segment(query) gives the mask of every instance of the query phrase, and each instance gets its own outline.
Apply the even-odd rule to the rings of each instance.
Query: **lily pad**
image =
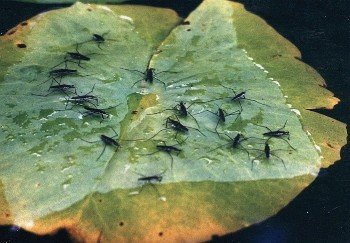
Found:
[[[28,21],[28,26],[17,26],[1,39],[1,55],[9,58],[0,61],[2,81],[0,94],[3,106],[0,120],[3,155],[0,159],[2,190],[1,202],[8,217],[0,218],[0,223],[11,222],[38,233],[48,233],[64,226],[79,239],[93,241],[100,239],[107,242],[125,240],[206,240],[213,234],[223,234],[261,220],[275,213],[312,181],[322,165],[320,152],[312,139],[319,145],[327,130],[318,126],[328,119],[322,116],[316,121],[306,109],[321,106],[331,107],[336,102],[331,93],[317,86],[323,80],[302,63],[293,61],[297,51],[264,23],[257,27],[258,18],[244,11],[241,5],[226,1],[206,0],[183,22],[170,10],[145,7],[86,5],[77,3],[71,7],[42,14]],[[77,50],[92,59],[78,63],[66,62],[67,67],[77,70],[78,74],[62,78],[61,83],[74,84],[79,94],[91,92],[99,98],[98,108],[108,108],[109,118],[82,116],[83,108],[66,103],[65,95],[52,93],[44,98],[36,95],[47,95],[51,80],[47,80],[52,67],[65,69],[64,56]],[[164,129],[167,117],[175,119],[173,107],[181,101],[186,102],[192,115],[180,119],[190,130],[184,134]],[[272,152],[270,159],[264,158],[264,135],[270,129],[288,131],[291,139],[268,139]],[[114,130],[118,133],[120,146],[117,151],[109,147],[105,149],[99,135],[114,136]],[[219,118],[214,114],[220,106],[227,114],[241,111],[240,115],[227,116],[225,124],[217,125],[217,131],[228,135],[214,133]],[[173,145],[182,150],[178,155],[157,152],[157,145]],[[232,149],[227,145],[240,132],[247,138],[239,149]],[[140,81],[147,66],[155,68],[156,76],[152,83]],[[157,175],[163,178],[157,185],[141,183],[138,178]],[[340,147],[344,142],[344,125],[337,124],[339,146],[331,153],[338,155]],[[234,93],[246,91],[246,100],[233,100]],[[263,46],[256,47],[261,38],[252,36],[257,28],[264,38]],[[106,39],[102,44],[92,40],[94,34],[102,35]],[[335,157],[325,155],[327,164],[333,163]],[[296,109],[292,110],[286,103],[286,96]],[[317,131],[317,136],[311,137],[306,130]],[[301,89],[306,91],[311,95],[301,97]],[[276,62],[271,52],[280,55]],[[268,49],[262,54],[259,49]]]

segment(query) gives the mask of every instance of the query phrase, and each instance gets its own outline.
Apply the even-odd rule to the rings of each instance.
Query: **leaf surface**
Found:
[[[69,8],[44,13],[28,21],[27,27],[18,26],[1,39],[2,55],[9,57],[1,61],[3,81],[0,93],[3,114],[0,119],[2,132],[0,136],[3,155],[0,160],[3,205],[9,215],[0,222],[12,219],[14,223],[39,233],[46,233],[64,226],[71,230],[76,237],[91,241],[132,240],[206,240],[213,234],[223,234],[261,220],[275,213],[311,182],[322,165],[320,153],[315,146],[313,139],[319,144],[327,128],[318,131],[316,138],[311,138],[307,130],[317,130],[318,126],[311,112],[305,109],[321,106],[331,107],[336,102],[331,93],[323,89],[319,99],[301,94],[295,86],[306,88],[313,94],[319,93],[320,76],[307,72],[297,78],[293,76],[310,68],[299,62],[290,65],[298,51],[257,18],[245,12],[241,5],[224,1],[207,0],[180,25],[180,19],[170,10],[143,7],[86,5],[78,3]],[[46,94],[52,80],[44,83],[53,67],[64,68],[63,60],[67,52],[75,52],[77,42],[79,52],[90,57],[90,61],[81,61],[81,68],[75,63],[67,62],[69,68],[78,70],[79,74],[63,78],[62,83],[74,84],[81,95],[91,92],[99,98],[99,108],[108,108],[109,117],[100,122],[101,118],[82,116],[83,108],[76,107],[66,110],[64,95],[51,94],[46,97],[39,97],[31,94]],[[178,119],[190,129],[185,133],[165,129],[167,118],[177,119],[174,107],[183,100],[192,115]],[[264,135],[270,129],[288,131],[291,139],[268,139],[272,154],[268,160],[264,153]],[[100,139],[101,134],[111,137],[115,135],[113,129],[118,133],[120,148],[106,147]],[[217,113],[219,106],[229,114],[242,109],[241,115],[227,116],[225,123],[218,123]],[[155,69],[156,76],[152,84],[143,81],[143,73],[148,65]],[[177,155],[157,151],[157,145],[174,145],[182,151]],[[339,146],[331,152],[337,156],[344,141],[344,125],[337,124]],[[162,181],[156,185],[138,181],[140,177],[162,175]],[[237,148],[230,147],[231,139],[241,132],[247,139]],[[257,28],[264,37],[263,48],[255,44],[262,39],[252,35]],[[92,40],[92,34],[103,35],[106,41],[100,45]],[[246,90],[246,100],[231,100],[235,95]],[[324,165],[334,162],[334,157],[325,155]],[[276,49],[282,60],[276,62],[272,57]],[[296,108],[292,110],[286,103],[286,96]],[[307,84],[291,85],[287,82],[301,83],[300,78]],[[228,135],[214,133],[217,124],[217,131]],[[322,116],[320,121],[329,121]],[[259,28],[252,23],[262,24]]]

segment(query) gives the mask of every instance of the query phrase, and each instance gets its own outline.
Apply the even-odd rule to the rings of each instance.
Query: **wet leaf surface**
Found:
[[[305,110],[323,105],[329,108],[338,101],[327,91],[319,87],[321,78],[302,63],[293,63],[298,52],[265,24],[261,25],[264,48],[257,49],[256,41],[248,28],[257,29],[252,23],[260,21],[244,11],[240,5],[224,1],[207,0],[186,19],[186,25],[179,25],[180,19],[171,10],[143,7],[86,5],[78,3],[69,8],[42,14],[28,21],[28,26],[18,26],[1,39],[2,55],[9,57],[0,61],[2,78],[0,96],[3,103],[0,136],[3,155],[0,160],[2,192],[1,202],[12,217],[1,219],[1,223],[11,222],[39,233],[47,233],[64,226],[72,231],[75,237],[95,241],[99,238],[106,241],[131,239],[136,240],[166,239],[177,241],[182,239],[205,240],[212,234],[222,234],[261,220],[273,214],[286,204],[312,180],[322,165],[320,152],[314,142],[321,145],[329,126],[321,127],[319,123],[326,124],[329,119]],[[80,63],[67,62],[67,68],[77,70],[77,74],[62,78],[61,83],[74,85],[80,95],[90,93],[98,97],[98,108],[108,112],[108,117],[85,116],[83,108],[66,103],[65,94],[53,93],[44,98],[36,95],[47,95],[49,86],[57,83],[48,76],[52,68],[65,68],[65,53],[78,51],[92,59]],[[184,118],[178,115],[180,122],[189,128],[186,133],[172,131],[167,118],[177,119],[175,106],[183,101],[191,114]],[[269,129],[289,131],[290,137],[268,139],[272,155],[267,159],[264,153],[264,135]],[[336,124],[339,147],[325,153],[324,166],[334,161],[344,140],[344,125]],[[118,133],[120,148],[106,147],[100,139],[101,134],[110,137],[115,135],[114,130]],[[155,77],[152,84],[145,82],[142,74],[148,65],[155,69]],[[229,114],[241,111],[240,115],[227,116],[225,123],[218,123],[217,113],[219,106]],[[179,154],[157,152],[158,145],[171,145],[181,150]],[[156,185],[142,182],[139,177],[162,176],[162,181]],[[246,139],[236,148],[229,147],[237,133],[243,134]],[[237,94],[246,90],[246,99],[238,101],[231,98]],[[92,40],[94,33],[105,37],[103,44]],[[275,52],[279,55],[277,59],[270,53],[260,53],[260,49]],[[300,96],[306,90],[311,94]],[[217,131],[228,135],[214,133],[217,125]],[[294,110],[286,102],[292,102]]]

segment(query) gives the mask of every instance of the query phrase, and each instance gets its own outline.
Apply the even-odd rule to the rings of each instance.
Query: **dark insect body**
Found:
[[[180,112],[178,113],[182,116],[186,116],[191,113],[188,112],[188,109],[192,104],[190,106],[186,107],[184,102],[183,101],[179,101],[181,102],[176,106],[174,107]]]
[[[257,103],[261,105],[267,106],[269,105],[260,102],[253,99],[247,98],[246,96],[246,92],[248,91],[244,91],[237,94],[236,91],[231,88],[225,86],[221,84],[221,86],[234,92],[234,96],[229,99],[232,101],[236,101],[240,104],[239,105],[242,113],[243,109],[241,102],[243,100],[248,100]],[[207,101],[208,102],[214,101],[216,100],[220,100],[228,98],[229,97],[224,97],[226,98],[220,98]]]
[[[264,152],[252,159],[251,164],[252,162],[251,170],[253,170],[254,162],[256,160],[262,156],[265,155],[265,158],[268,160],[273,156],[279,159],[283,165],[285,169],[287,169],[283,159],[276,155],[274,152],[279,151],[288,151],[290,150],[278,149],[272,151],[268,143],[268,139],[265,143],[264,150],[262,151]],[[256,149],[251,149],[249,150],[255,150],[260,151],[262,150]]]
[[[153,176],[147,176],[138,178],[139,181],[150,182],[148,183],[155,182],[161,182],[163,178],[163,176],[159,175],[155,175]]]
[[[93,75],[94,74],[86,75],[79,75],[78,71],[74,69],[62,68],[60,69],[56,69],[49,71],[49,78],[43,82],[37,85],[37,86],[45,83],[49,81],[49,80],[53,80],[51,81],[51,85],[52,87],[54,81],[55,82],[58,84],[61,84],[62,78],[69,76],[76,76],[85,77]],[[59,81],[56,80],[59,79]]]
[[[90,57],[87,56],[82,54],[78,51],[78,45],[80,44],[77,44],[76,47],[76,52],[66,52],[66,54],[64,58],[64,61],[61,62],[52,68],[59,66],[63,63],[65,63],[65,69],[67,69],[67,62],[69,62],[76,63],[79,67],[84,68],[80,65],[81,63],[81,61],[89,61],[91,60]]]
[[[269,137],[268,140],[272,138],[277,138],[281,139],[287,143],[293,150],[297,150],[284,138],[286,136],[289,141],[290,137],[290,133],[287,131],[282,130],[285,128],[287,121],[286,121],[282,127],[276,130],[272,130],[268,127],[267,126],[257,125],[258,126],[265,128],[270,131],[268,132],[263,133],[263,136]]]
[[[102,118],[101,122],[100,123],[105,119],[109,117],[111,115],[105,111],[116,107],[120,105],[119,103],[119,105],[110,107],[104,109],[100,109],[91,107],[85,105],[82,107],[86,110],[82,113],[80,113],[84,116],[98,116]]]
[[[71,97],[66,101],[73,103],[80,104],[82,104],[89,103],[94,106],[96,107],[98,104],[98,97],[97,97],[93,95],[79,95]],[[97,103],[97,105],[91,102],[94,101]]]
[[[247,98],[246,96],[246,92],[248,91],[244,91],[237,94],[232,88],[227,87],[223,85],[220,85],[223,87],[229,89],[233,91],[234,95],[231,99],[231,101],[238,101],[242,112],[242,108],[243,109],[241,104],[241,100],[247,100],[258,103],[259,104],[267,106],[269,106],[253,99]]]
[[[177,116],[175,116],[177,120],[172,119],[169,117],[167,118],[165,126],[167,127],[165,128],[170,128],[176,131],[175,139],[176,137],[178,132],[180,132],[185,133],[189,131],[189,129],[193,129],[197,131],[203,135],[204,136],[205,136],[199,129],[183,125],[184,124],[181,124]]]
[[[225,135],[232,141],[223,145],[221,145],[209,151],[209,152],[213,151],[222,147],[230,144],[230,148],[235,149],[240,149],[246,152],[249,160],[250,156],[249,152],[241,143],[246,140],[251,139],[248,137],[244,137],[244,135],[240,133],[236,133],[238,134],[233,138],[232,138],[226,134],[223,135]]]
[[[144,154],[147,155],[152,155],[159,152],[164,152],[168,154],[170,156],[171,160],[171,168],[173,168],[173,157],[171,153],[176,153],[178,157],[178,155],[182,152],[182,150],[176,147],[174,146],[176,145],[166,145],[166,142],[164,141],[161,142],[165,144],[163,145],[156,145],[156,146],[157,151],[154,152],[149,154]],[[178,141],[178,144],[182,144],[187,138],[185,140],[180,143]]]
[[[145,81],[146,83],[153,84],[153,81],[156,80],[164,85],[164,88],[166,88],[166,86],[165,82],[162,81],[156,77],[155,78],[156,74],[165,73],[178,73],[176,72],[167,71],[163,71],[156,73],[154,68],[147,67],[145,71],[143,72],[138,70],[122,68],[121,69],[129,71],[132,71],[137,72],[143,75],[143,78],[133,83],[134,84],[130,87],[133,87],[138,83],[142,81]]]
[[[263,134],[264,136],[273,137],[279,138],[280,137],[284,136],[288,136],[288,139],[290,139],[290,135],[288,131],[276,130],[278,131],[272,131],[264,133]]]
[[[100,45],[105,42],[105,37],[104,39],[103,35],[95,34],[92,35],[92,40],[97,43],[98,48],[102,50],[102,47],[101,49]]]
[[[180,121],[174,120],[169,117],[168,117],[166,121],[165,127],[166,126],[168,129],[170,125],[170,129],[171,128],[177,132],[187,132],[190,130],[187,127],[180,123]]]
[[[48,91],[52,91],[44,95],[36,94],[32,93],[32,95],[44,97],[46,97],[53,93],[63,93],[68,96],[67,92],[73,92],[71,91],[73,88],[75,92],[76,90],[76,89],[74,85],[64,84],[59,84],[57,85],[51,85],[48,90]]]
[[[154,68],[151,68],[147,67],[147,69],[143,72],[142,72],[138,70],[134,70],[132,69],[120,68],[125,70],[137,72],[143,75],[143,78],[134,82],[132,86],[130,87],[133,87],[138,83],[142,81],[145,81],[146,83],[153,84],[154,79],[155,79],[160,82],[166,87],[166,84],[164,82],[157,78],[155,76]]]
[[[77,92],[75,92],[76,96],[73,96],[68,99],[66,99],[67,103],[66,102],[66,107],[67,109],[68,103],[71,103],[77,105],[84,105],[87,103],[88,103],[96,107],[97,105],[98,107],[98,97],[97,97],[93,95],[89,95],[93,92],[95,85],[94,85],[91,91],[83,95],[78,95]]]
[[[107,31],[109,32],[104,33],[100,35],[101,34],[95,34],[97,33],[92,34],[92,38],[90,40],[80,43],[81,44],[89,42],[93,42],[92,41],[96,43],[98,48],[101,50],[102,50],[101,45],[105,43],[107,40],[112,41],[117,41],[113,39],[106,39],[104,36],[108,34],[111,31]]]
[[[176,115],[177,120],[175,120],[169,117],[166,120],[166,122],[165,127],[167,128],[162,129],[156,133],[156,134],[151,137],[145,140],[149,140],[155,137],[161,132],[170,129],[174,129],[172,130],[176,131],[175,138],[176,139],[179,132],[184,133],[186,133],[190,130],[188,129],[193,129],[197,131],[203,135],[204,136],[205,136],[199,129],[191,127],[186,126],[182,124],[181,123],[178,118]]]
[[[95,41],[99,43],[103,43],[105,40],[103,36],[104,35],[95,34],[91,35],[93,36],[92,39],[93,37],[93,41]]]
[[[78,71],[74,69],[62,68],[60,69],[51,70],[49,73],[49,76],[55,78],[60,78],[71,75],[75,75],[78,74]]]
[[[162,111],[150,114],[147,115],[152,115],[161,113],[168,110],[171,110],[176,112],[178,116],[182,117],[186,117],[190,116],[194,119],[196,123],[198,128],[199,128],[199,125],[195,117],[188,111],[189,107],[190,107],[195,103],[193,103],[187,107],[186,107],[184,102],[182,101],[180,101],[177,105],[170,109],[166,109]]]
[[[145,176],[138,173],[136,173],[140,175],[143,177],[138,178],[139,183],[140,182],[144,182],[144,183],[141,187],[140,191],[137,193],[139,194],[141,193],[145,185],[149,185],[153,187],[157,193],[160,198],[161,196],[159,192],[154,183],[160,183],[163,179],[163,175],[166,171],[165,169],[162,173],[155,175],[149,176]]]
[[[217,128],[220,122],[221,123],[225,123],[226,119],[226,117],[228,117],[234,115],[241,114],[241,111],[239,110],[233,112],[228,114],[227,113],[226,111],[219,107],[218,110],[218,112],[216,113],[213,112],[208,110],[207,111],[213,114],[218,117],[218,120],[216,124],[215,129],[214,129],[218,136],[219,136],[219,134],[217,130]],[[236,121],[239,116],[237,116],[235,120]]]
[[[78,52],[67,52],[67,53],[72,59],[80,61],[90,61],[90,58]],[[80,64],[79,62],[78,66]]]
[[[102,141],[104,145],[102,152],[100,154],[96,160],[97,161],[99,160],[105,151],[105,150],[107,146],[116,147],[115,152],[117,152],[120,146],[120,145],[116,139],[113,138],[117,136],[119,136],[113,128],[110,128],[114,131],[115,135],[111,137],[110,137],[106,135],[101,134],[100,136],[100,140],[94,141],[89,141],[79,138],[83,141],[90,143],[94,143]]]

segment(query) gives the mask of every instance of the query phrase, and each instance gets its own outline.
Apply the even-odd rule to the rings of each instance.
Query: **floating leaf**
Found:
[[[331,107],[336,101],[329,92],[319,87],[320,77],[309,71],[305,64],[295,61],[296,50],[256,17],[244,11],[241,5],[224,1],[207,0],[183,22],[170,10],[144,7],[86,5],[78,3],[69,8],[46,13],[29,20],[27,27],[19,26],[2,38],[2,53],[9,58],[1,61],[3,79],[0,93],[2,101],[1,134],[3,156],[0,161],[2,188],[5,200],[0,198],[10,216],[0,220],[4,223],[12,222],[38,233],[47,233],[64,226],[72,231],[75,237],[90,241],[153,240],[162,237],[167,240],[206,240],[213,234],[227,233],[263,219],[275,213],[311,182],[321,166],[321,156],[307,130],[317,131],[320,123],[325,123],[330,119],[322,117],[312,125],[314,118],[306,108],[317,106]],[[109,118],[82,116],[83,108],[66,103],[65,94],[51,94],[44,97],[51,82],[56,82],[47,76],[53,68],[65,68],[65,53],[77,51],[92,59],[78,63],[66,62],[67,67],[77,70],[78,74],[62,78],[61,83],[74,84],[79,94],[91,92],[100,99],[98,108],[106,108]],[[164,127],[169,124],[168,118],[177,119],[175,106],[183,101],[192,115],[178,119],[190,129],[185,135]],[[270,129],[288,131],[291,139],[272,138],[268,140],[272,156],[267,160],[264,153],[264,135]],[[337,123],[338,145],[331,156],[326,155],[326,164],[332,163],[344,141],[344,125]],[[109,146],[105,149],[99,135],[114,136],[114,129],[118,134],[120,146],[117,151]],[[177,155],[157,151],[157,145],[174,145],[182,151]],[[242,112],[228,117],[224,123],[219,123],[215,114],[220,106],[229,113]],[[152,83],[142,81],[147,65],[155,69],[156,76]],[[235,150],[228,145],[239,132],[247,138]],[[139,177],[162,176],[162,181],[156,184],[142,183]],[[319,145],[327,130],[322,128],[314,138]],[[239,101],[229,99],[246,90],[246,98]],[[94,34],[102,35],[106,40],[100,43],[92,40]],[[296,107],[293,111],[286,103],[286,97]],[[301,119],[308,127],[301,126]],[[310,95],[302,95],[306,90]],[[293,82],[297,88],[287,82]]]

